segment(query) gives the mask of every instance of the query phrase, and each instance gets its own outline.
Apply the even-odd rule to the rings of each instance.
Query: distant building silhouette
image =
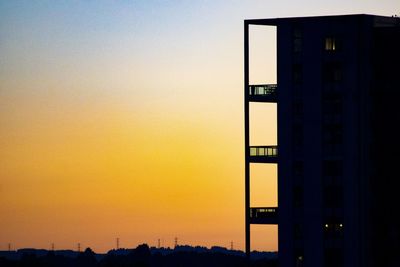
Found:
[[[400,220],[398,208],[400,189],[396,186],[400,180],[399,170],[400,158],[400,18],[366,15],[346,15],[340,16],[306,17],[244,20],[244,37],[245,137],[245,197],[246,253],[250,253],[250,224],[278,224],[278,230],[280,266],[335,267],[355,267],[400,266]],[[249,85],[249,25],[275,26],[277,33],[277,84]],[[278,130],[278,146],[251,146],[249,139],[249,106],[251,102],[268,102],[277,103]],[[278,164],[278,207],[250,207],[250,163],[269,163]]]
[[[225,267],[238,266],[255,267],[259,266],[268,267],[277,267],[277,254],[270,252],[252,252],[252,260],[248,261],[244,256],[243,251],[234,251],[221,247],[214,246],[209,249],[205,247],[179,246],[175,249],[150,247],[146,244],[142,244],[133,249],[113,249],[104,254],[99,254],[95,253],[89,248],[81,252],[69,250],[62,251],[58,250],[54,251],[39,249],[21,249],[17,251],[0,251],[0,267],[33,266],[39,267],[60,266],[76,266],[89,267],[122,266],[141,267],[147,266],[158,267],[174,267],[178,266],[185,267]]]

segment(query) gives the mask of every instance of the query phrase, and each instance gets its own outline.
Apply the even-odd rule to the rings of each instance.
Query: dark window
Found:
[[[295,28],[293,31],[293,52],[296,53],[300,53],[302,50],[302,32],[299,28]]]
[[[297,223],[295,224],[294,225],[294,235],[295,239],[302,239],[303,237],[303,228],[302,224],[298,223]]]
[[[332,124],[327,124],[323,125],[323,143],[327,145],[335,145],[342,144],[342,134],[343,136],[342,124],[338,124],[330,123]]]
[[[323,125],[329,125],[334,124],[337,126],[331,126],[337,131],[341,130],[342,127],[337,124],[342,124],[342,117],[343,109],[342,98],[339,96],[333,96],[331,97],[324,97],[322,101],[323,101]],[[334,130],[332,129],[322,129],[328,131]]]
[[[293,173],[295,177],[301,177],[299,178],[303,177],[303,162],[298,160],[296,161],[294,161],[293,166]]]
[[[327,177],[327,176],[331,177],[335,177],[343,175],[342,174],[342,161],[338,160],[324,160],[323,163],[323,175]]]
[[[303,102],[301,98],[295,98],[295,99],[293,102],[293,110],[292,108],[293,116],[293,121],[295,124],[299,124],[303,123]]]
[[[303,125],[300,123],[295,123],[293,126],[293,132],[292,130],[293,136],[293,147],[295,151],[300,152],[302,152],[301,151],[303,147]]]
[[[343,249],[341,248],[325,248],[324,251],[324,267],[339,267],[343,266]]]
[[[342,93],[337,91],[323,91],[322,102],[323,115],[322,126],[322,142],[325,155],[339,155],[342,153],[343,135],[342,113],[343,109],[342,98]]]
[[[324,92],[322,102],[323,100],[323,112],[325,113],[329,113],[333,114],[342,112],[342,94],[337,92]]]
[[[295,116],[302,116],[303,114],[303,102],[299,100],[295,100],[293,103],[293,112]]]
[[[303,186],[299,185],[297,185],[293,187],[293,204],[295,208],[299,208],[303,207]]]
[[[326,124],[341,124],[342,122],[342,113],[324,113],[323,116],[323,123]]]
[[[328,208],[338,208],[343,207],[343,190],[342,186],[338,185],[329,185],[324,188],[324,206]]]
[[[339,239],[339,240],[343,237],[343,233],[344,227],[342,222],[337,220],[332,221],[331,219],[324,224],[324,237],[327,239]]]
[[[323,67],[323,73],[324,77],[323,78],[324,82],[331,83],[336,83],[342,81],[343,77],[342,69],[342,65],[340,63],[336,62],[328,62],[330,63],[325,63]]]
[[[302,65],[300,64],[294,64],[293,67],[293,74],[292,78],[293,84],[301,84],[303,80]]]
[[[296,247],[294,253],[295,267],[303,267],[304,265],[304,249],[301,247]]]

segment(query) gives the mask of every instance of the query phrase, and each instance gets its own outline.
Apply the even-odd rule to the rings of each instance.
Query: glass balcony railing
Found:
[[[259,218],[257,219],[266,218],[264,219],[269,218],[273,219],[277,218],[278,210],[278,208],[276,207],[257,207],[255,208],[250,208],[250,218],[254,219]]]
[[[275,84],[265,84],[261,85],[249,85],[249,95],[252,96],[265,96],[274,97],[275,99],[276,95],[277,85]]]
[[[250,149],[250,156],[253,157],[259,157],[257,156],[264,157],[277,157],[278,153],[278,151],[277,146],[251,146]]]

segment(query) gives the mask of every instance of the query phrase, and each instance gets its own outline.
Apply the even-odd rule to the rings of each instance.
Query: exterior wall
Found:
[[[400,97],[400,79],[399,75],[400,63],[400,22],[398,28],[378,28],[374,29],[373,44],[373,85],[371,89],[372,101],[372,136],[371,143],[372,147],[371,160],[373,168],[371,172],[370,211],[368,220],[370,223],[370,247],[369,260],[372,266],[400,266],[400,259],[398,255],[400,248],[400,218],[398,211],[398,166],[400,159],[400,110],[398,105]]]
[[[400,259],[396,254],[400,249],[400,216],[397,210],[397,166],[400,161],[400,109],[397,104],[400,98],[400,19],[363,15],[258,20],[256,24],[277,25],[277,51],[278,89],[277,93],[278,121],[278,198],[279,216],[278,221],[279,257],[280,267],[322,267],[357,267],[400,266]],[[333,38],[336,43],[335,51],[326,51],[326,38]]]
[[[377,193],[374,188],[381,188],[379,199],[373,203],[378,209],[395,201],[383,201],[387,187],[370,187],[369,179],[372,163],[370,159],[371,122],[370,91],[373,72],[371,54],[373,42],[372,30],[374,22],[374,16],[349,16],[311,19],[294,19],[281,21],[278,25],[278,136],[279,149],[278,180],[280,218],[279,223],[279,250],[281,266],[344,266],[348,267],[367,266],[372,262],[371,255],[375,253],[368,249],[369,231],[381,227],[381,222],[370,225],[371,207],[368,198]],[[340,99],[335,116],[341,126],[341,140],[332,151],[330,146],[324,145],[324,128],[327,122],[325,117],[330,95]],[[343,205],[326,207],[327,190],[333,185],[341,188]],[[339,64],[341,71],[341,80],[336,82],[327,82],[324,72],[328,64]],[[325,224],[332,222],[343,225],[339,238],[327,238]],[[340,173],[333,178],[324,170],[326,164],[333,161],[340,165]],[[324,41],[327,36],[337,39],[338,51],[324,51]],[[301,208],[294,206],[294,195],[298,184],[302,184],[303,204]],[[294,53],[293,40],[295,31],[301,31],[302,47],[300,52]],[[299,148],[294,142],[296,131],[302,131],[303,141]],[[300,123],[293,106],[301,102],[303,108]],[[302,177],[298,177],[295,165],[301,161],[303,165]],[[297,84],[294,77],[295,68],[300,68],[301,81]],[[380,146],[391,147],[384,137],[374,144]],[[378,173],[389,169],[386,158]],[[375,235],[375,244],[385,242],[380,235]],[[297,237],[296,230],[301,225],[302,237]],[[379,61],[379,68],[385,68],[384,58]],[[380,43],[389,42],[392,34],[386,34],[386,40]],[[382,129],[382,120],[375,120],[380,126],[374,126]],[[393,53],[394,45],[387,54],[389,58]],[[380,252],[379,246],[374,245],[373,250]],[[392,144],[400,141],[390,138]],[[336,263],[334,258],[343,258]],[[377,117],[387,116],[390,114],[381,114]],[[400,84],[394,80],[391,85]],[[382,76],[377,79],[382,84]],[[375,175],[375,183],[380,179]],[[302,256],[302,263],[297,259]],[[396,117],[400,119],[400,111]],[[386,213],[379,216],[385,218]],[[396,158],[393,152],[391,158]],[[389,166],[396,166],[394,162]],[[375,56],[379,55],[376,50]]]
[[[279,148],[278,167],[278,204],[279,208],[278,235],[278,247],[279,259],[281,266],[293,266],[294,255],[293,254],[293,244],[292,239],[293,233],[292,198],[291,190],[292,186],[291,180],[292,174],[291,123],[291,115],[292,109],[291,102],[292,96],[290,88],[290,81],[287,74],[291,72],[291,58],[289,53],[291,45],[291,36],[289,28],[291,26],[287,23],[277,27],[277,68],[278,100],[277,108],[278,120],[278,144]]]

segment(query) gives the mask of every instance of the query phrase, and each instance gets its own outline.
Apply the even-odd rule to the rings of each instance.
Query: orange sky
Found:
[[[75,2],[68,4],[60,2],[1,1],[0,9],[0,250],[5,250],[10,242],[13,248],[31,247],[48,248],[55,242],[56,249],[76,249],[78,242],[99,252],[115,248],[115,239],[119,236],[121,247],[133,247],[144,242],[155,246],[159,237],[165,246],[172,246],[176,235],[180,244],[229,247],[232,240],[236,249],[244,248],[243,54],[243,19],[250,18],[342,13],[372,13],[389,15],[397,1],[386,0],[375,4],[370,1],[356,5],[350,1],[337,1],[336,6],[327,6],[321,1],[313,0],[312,11],[299,3],[297,8],[288,0],[273,4],[255,1],[233,1],[228,9],[225,1],[191,1]],[[254,28],[251,32],[251,83],[272,83],[276,80],[273,38],[273,31]],[[255,164],[251,166],[252,178],[252,206],[276,206],[276,166]],[[252,104],[251,109],[252,144],[276,144],[276,104]],[[277,250],[277,226],[253,226],[253,250]]]
[[[2,117],[3,121],[8,120],[8,130],[1,132],[2,161],[0,166],[2,203],[1,238],[5,245],[8,240],[19,247],[48,247],[52,241],[62,248],[69,248],[79,242],[92,247],[98,251],[104,251],[113,247],[115,237],[120,237],[121,245],[134,246],[138,243],[145,242],[155,245],[158,238],[163,238],[170,247],[176,234],[181,242],[196,245],[217,245],[228,246],[231,239],[240,247],[243,237],[243,187],[242,132],[226,122],[221,132],[218,120],[197,115],[188,116],[183,112],[180,116],[150,111],[139,116],[123,110],[106,106],[66,112],[62,111],[62,102],[55,108],[38,104],[20,105],[25,108],[15,111],[14,120]],[[269,198],[258,186],[265,185],[263,174],[276,172],[273,167],[254,166],[256,188],[254,201]],[[264,243],[264,247],[275,248],[272,240]]]

